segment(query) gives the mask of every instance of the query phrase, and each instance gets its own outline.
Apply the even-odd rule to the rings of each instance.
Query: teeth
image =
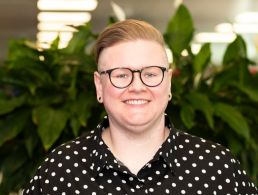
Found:
[[[147,100],[127,100],[126,103],[129,104],[138,105],[147,103]]]

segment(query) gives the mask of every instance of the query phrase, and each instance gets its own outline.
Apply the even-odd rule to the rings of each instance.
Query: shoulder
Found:
[[[218,160],[224,159],[225,160],[230,161],[234,161],[234,159],[229,149],[220,144],[188,133],[180,130],[174,127],[174,126],[169,120],[167,116],[166,118],[166,126],[171,130],[168,138],[168,142],[170,143],[169,149],[171,146],[173,151],[180,156],[185,155],[187,156],[198,157],[201,159],[205,157],[208,158],[214,158],[214,157]]]
[[[50,152],[50,154],[55,155],[62,153],[59,151],[70,151],[84,148],[85,151],[85,147],[91,143],[92,142],[93,142],[95,135],[96,137],[96,132],[97,131],[93,130],[89,132],[88,132],[81,136],[67,142],[66,142],[55,148]]]
[[[59,146],[54,149],[47,155],[45,159],[38,168],[35,175],[31,180],[27,187],[24,191],[25,194],[48,194],[58,189],[65,189],[67,188],[66,184],[72,185],[74,181],[78,181],[83,178],[87,182],[89,179],[88,174],[90,165],[92,161],[92,154],[94,146],[97,147],[94,140],[97,139],[95,130]]]
[[[237,164],[239,164],[238,160],[234,157],[229,149],[218,143],[196,136],[178,130],[174,130],[174,136],[171,147],[173,147],[174,153],[178,161],[180,161],[184,164],[185,163],[192,166],[199,166],[199,168],[207,167],[207,169],[212,170],[226,170],[224,171],[230,173],[234,172],[235,166]]]
[[[217,190],[222,188],[224,192],[242,194],[251,194],[255,192],[257,193],[257,189],[245,172],[241,167],[239,162],[232,154],[230,150],[222,145],[206,139],[183,132],[172,127],[168,140],[168,146],[166,150],[168,155],[169,162],[173,164],[172,168],[176,176],[178,176],[179,180],[183,178],[188,182],[192,184],[191,182],[198,182],[198,184],[196,185],[209,186]]]
[[[72,161],[76,161],[76,159],[80,159],[80,161],[86,161],[86,158],[90,158],[92,151],[93,153],[94,148],[97,148],[96,143],[98,143],[99,138],[95,129],[81,136],[67,142],[53,149],[48,155],[45,160],[45,162],[50,162],[55,164],[58,162],[60,163],[65,162],[65,164],[69,164],[69,160],[72,159],[74,160]]]
[[[45,158],[45,159],[39,167],[37,172],[43,177],[48,177],[52,175],[62,175],[63,173],[64,172],[69,173],[73,171],[77,167],[82,165],[83,164],[87,164],[91,162],[91,157],[95,147],[96,150],[96,141],[97,139],[96,130],[93,130],[81,136],[67,142],[53,149]]]
[[[211,180],[212,182],[222,186],[223,182],[229,186],[233,187],[235,192],[242,193],[251,193],[256,192],[257,194],[257,189],[246,173],[246,172],[241,166],[239,161],[234,156],[229,149],[220,144],[214,142],[206,139],[183,132],[179,130],[174,129],[173,135],[174,135],[173,141],[171,141],[171,147],[173,147],[175,158],[176,166],[178,169],[178,173],[182,170],[190,170],[194,172],[198,176],[202,175],[202,178],[206,180]]]
[[[222,145],[218,143],[190,134],[181,131],[176,129],[175,129],[171,131],[174,131],[175,139],[174,137],[175,143],[175,145],[179,147],[179,149],[184,149],[182,148],[189,149],[188,153],[189,152],[192,153],[192,151],[198,152],[206,154],[213,154],[217,153],[224,156],[232,156],[230,150]]]

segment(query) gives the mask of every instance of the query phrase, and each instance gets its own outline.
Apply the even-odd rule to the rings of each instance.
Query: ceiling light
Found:
[[[72,37],[72,33],[70,32],[40,32],[38,33],[37,34],[37,38],[43,42],[50,42],[54,41],[57,37],[58,36],[64,41],[69,41]]]
[[[258,12],[245,12],[243,13],[242,13],[236,16],[235,19],[236,23],[258,23]]]
[[[112,1],[111,4],[113,10],[116,16],[119,21],[122,21],[126,19],[126,15],[124,11],[119,5]]]
[[[181,55],[185,57],[189,55],[188,51],[185,49],[181,52]]]
[[[76,30],[76,29],[63,23],[56,23],[58,22],[53,23],[43,22],[39,22],[39,24],[37,26],[39,31],[62,31],[75,32]]]
[[[215,28],[215,31],[221,33],[234,33],[232,32],[238,33],[253,34],[257,34],[258,32],[258,24],[242,23],[236,23],[232,24],[228,23],[220,23],[222,24],[218,24]]]
[[[41,21],[48,22],[68,22],[72,24],[74,23],[72,22],[77,22],[83,23],[87,22],[91,19],[91,15],[88,13],[87,12],[83,13],[71,12],[42,12],[38,14],[38,19],[41,23]]]
[[[191,45],[191,50],[193,54],[198,54],[202,46],[201,44],[194,43],[192,44]]]
[[[88,11],[94,10],[97,6],[97,0],[38,0],[37,6],[40,11],[38,14],[38,26],[37,42],[38,46],[44,48],[48,48],[53,41],[59,36],[60,39],[59,44],[59,49],[65,47],[71,39],[73,34],[71,34],[77,30],[71,26],[77,26],[85,24],[91,20],[91,15]]]
[[[228,43],[233,41],[236,37],[235,33],[223,33],[207,32],[204,32],[196,34],[195,39],[197,43],[204,43],[208,42],[213,43],[211,42],[216,43]]]
[[[57,11],[58,10],[75,10],[73,11],[80,10],[84,10],[89,11],[94,10],[97,6],[97,1],[95,0],[57,0],[39,0],[37,5],[40,11],[41,10],[49,10],[47,11],[53,10]]]
[[[221,23],[215,26],[215,30],[216,32],[225,33],[229,33],[234,31],[233,26],[231,23]]]
[[[233,24],[233,28],[235,32],[240,33],[252,33],[257,34],[258,32],[258,24],[254,25],[255,24],[245,24],[235,23],[237,24]]]

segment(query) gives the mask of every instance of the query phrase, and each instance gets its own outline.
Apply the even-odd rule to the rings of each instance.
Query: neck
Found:
[[[135,126],[133,129],[126,129],[118,128],[111,123],[109,128],[108,128],[102,133],[102,137],[104,141],[110,149],[114,156],[124,164],[132,173],[136,174],[147,162],[151,160],[159,148],[168,136],[169,130],[165,126],[164,121],[165,121],[163,116],[159,123],[152,125],[146,128],[140,127],[137,130]]]

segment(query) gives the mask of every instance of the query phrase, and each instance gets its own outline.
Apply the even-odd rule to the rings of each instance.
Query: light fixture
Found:
[[[221,33],[229,33],[234,32],[234,29],[232,24],[230,23],[221,23],[215,26],[215,31]]]
[[[202,46],[202,44],[194,43],[192,44],[191,45],[191,50],[193,54],[195,54],[199,53],[200,50]]]
[[[65,42],[69,41],[72,37],[72,32],[39,32],[37,35],[37,39],[42,41],[43,42],[48,42],[50,43],[55,40],[55,37],[56,39],[58,35],[59,36],[61,41],[65,41]]]
[[[239,33],[252,34],[257,34],[258,32],[258,23],[256,24],[247,24],[249,23],[244,24],[236,23],[237,24],[233,24],[233,28],[235,32]]]
[[[235,22],[238,23],[258,23],[258,12],[246,12],[242,13],[236,16],[235,18]]]
[[[41,22],[55,22],[70,23],[72,24],[73,22],[82,23],[87,22],[91,19],[91,15],[88,13],[87,12],[85,13],[79,12],[81,13],[73,12],[42,12],[38,14],[38,21]]]
[[[189,55],[188,51],[185,49],[181,52],[181,55],[185,57]]]
[[[216,32],[223,33],[233,33],[233,32],[242,34],[258,34],[258,22],[257,24],[243,23],[236,23],[232,24],[228,23],[222,23],[217,25],[216,24],[215,30]]]
[[[111,6],[115,14],[119,21],[122,21],[126,19],[126,15],[124,11],[119,5],[112,1],[111,2]]]
[[[38,28],[37,41],[39,47],[48,48],[54,39],[58,36],[60,37],[59,48],[66,47],[69,41],[72,37],[72,34],[76,29],[70,26],[78,26],[88,22],[91,20],[91,15],[88,11],[94,10],[97,6],[97,0],[39,0],[37,5],[40,12],[38,14]]]
[[[211,32],[204,32],[196,34],[195,39],[196,42],[199,43],[203,43],[207,42],[214,43],[228,43],[233,41],[236,37],[235,33],[230,32],[228,33]]]
[[[53,23],[45,22],[40,22],[37,26],[37,27],[40,32],[49,31],[60,31],[71,32],[75,32],[76,30],[76,29],[68,25],[62,23],[58,23],[54,22]],[[76,26],[81,24],[79,23],[77,23],[73,25],[75,25]]]
[[[90,11],[94,10],[97,6],[97,1],[95,0],[56,0],[39,0],[37,5],[40,10],[54,10],[52,11],[60,10],[64,10],[71,11],[69,10],[80,11]]]

